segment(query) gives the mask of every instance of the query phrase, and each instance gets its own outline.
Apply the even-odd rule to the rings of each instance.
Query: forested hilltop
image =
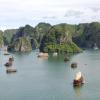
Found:
[[[37,26],[33,27],[29,25],[25,25],[24,27],[21,27],[17,29],[10,29],[3,31],[5,32],[0,31],[0,48],[2,45],[6,45],[8,46],[8,50],[13,51],[19,51],[23,52],[30,51],[33,49],[35,49],[40,48],[38,49],[42,52],[75,52],[79,52],[83,51],[79,48],[93,48],[95,44],[100,48],[100,23],[98,22],[93,22],[91,23],[87,23],[76,25],[72,25],[64,23],[58,24],[53,26],[48,23],[39,23]]]

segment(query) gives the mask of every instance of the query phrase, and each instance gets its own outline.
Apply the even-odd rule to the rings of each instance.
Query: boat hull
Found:
[[[79,80],[75,80],[74,78],[73,83],[74,86],[79,86],[85,83],[84,82],[83,77],[82,76]]]

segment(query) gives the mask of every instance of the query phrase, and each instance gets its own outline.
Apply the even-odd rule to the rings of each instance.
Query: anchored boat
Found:
[[[96,50],[98,50],[98,47],[95,42],[93,49]]]
[[[73,85],[75,86],[79,86],[83,84],[84,84],[84,80],[82,75],[81,72],[77,72],[79,73],[76,73],[75,79],[73,81]]]
[[[76,68],[77,67],[77,63],[75,62],[74,61],[71,65],[71,68]]]
[[[10,68],[5,71],[8,73],[14,73],[18,71],[14,68]]]
[[[38,55],[38,57],[48,57],[48,53],[46,53],[40,52]]]

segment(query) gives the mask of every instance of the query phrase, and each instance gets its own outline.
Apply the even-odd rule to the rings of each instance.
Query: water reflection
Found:
[[[75,90],[75,94],[79,99],[81,95],[82,85],[78,86],[73,86],[74,92]]]
[[[49,58],[47,57],[38,57],[39,60],[47,60]]]
[[[64,57],[62,56],[64,55],[53,56],[51,54],[48,58],[48,61],[51,62],[62,62]]]
[[[100,59],[100,50],[99,52],[95,51],[86,51],[81,54],[77,54],[70,57],[70,61],[69,61],[65,63],[64,60],[65,55],[59,55],[52,57],[54,56],[49,56],[47,60],[44,60],[47,58],[38,58],[37,56],[37,52],[33,52],[28,54],[26,52],[25,54],[15,53],[11,54],[14,56],[14,67],[18,69],[18,73],[15,74],[13,73],[9,75],[8,75],[5,73],[6,69],[4,66],[5,62],[8,61],[9,56],[4,56],[2,53],[0,59],[1,57],[0,63],[1,61],[0,72],[0,100],[30,100],[76,100],[99,100],[100,98],[100,88],[99,90],[100,85],[100,81],[98,76],[100,75],[100,67],[98,67],[100,64],[99,57]],[[86,78],[84,78],[88,81],[89,85],[86,84],[86,86],[75,87],[74,88],[72,84],[69,84],[72,82],[74,74],[79,70],[82,71],[82,72]],[[71,64],[72,62],[76,62],[78,63],[78,67],[74,70],[71,68]],[[93,90],[90,89],[93,88]]]
[[[70,59],[71,54],[67,54],[60,53],[59,52],[57,56],[53,56],[52,54],[49,54],[49,58],[48,61],[55,62],[55,61],[62,62],[68,62]]]

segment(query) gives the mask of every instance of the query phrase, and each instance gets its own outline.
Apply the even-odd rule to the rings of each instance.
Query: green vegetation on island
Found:
[[[67,30],[63,27],[61,25],[60,29],[61,27],[60,31],[58,27],[58,31],[55,26],[53,27],[51,27],[48,32],[49,33],[45,34],[41,42],[40,49],[41,52],[68,52],[72,53],[81,52],[82,50],[74,43],[73,43],[72,39],[71,34],[64,30]]]
[[[100,48],[100,23],[96,22],[94,22],[90,23],[80,24],[77,26],[76,35],[77,33],[79,34],[75,37],[73,37],[73,41],[79,46],[83,48],[93,48],[95,44]]]
[[[77,52],[81,52],[83,50],[79,48],[94,48],[92,47],[96,44],[100,49],[100,23],[98,22],[94,22],[90,23],[86,23],[77,25],[72,25],[64,23],[58,24],[53,26],[48,23],[39,23],[37,26],[33,27],[29,25],[25,25],[24,27],[20,27],[19,29],[13,29],[5,30],[4,32],[0,31],[0,48],[3,44],[8,46],[9,50],[14,51],[23,51],[21,52],[32,51],[30,50],[39,48],[40,52],[73,52],[73,53]]]
[[[4,43],[3,38],[3,33],[0,29],[0,49],[2,47]]]

